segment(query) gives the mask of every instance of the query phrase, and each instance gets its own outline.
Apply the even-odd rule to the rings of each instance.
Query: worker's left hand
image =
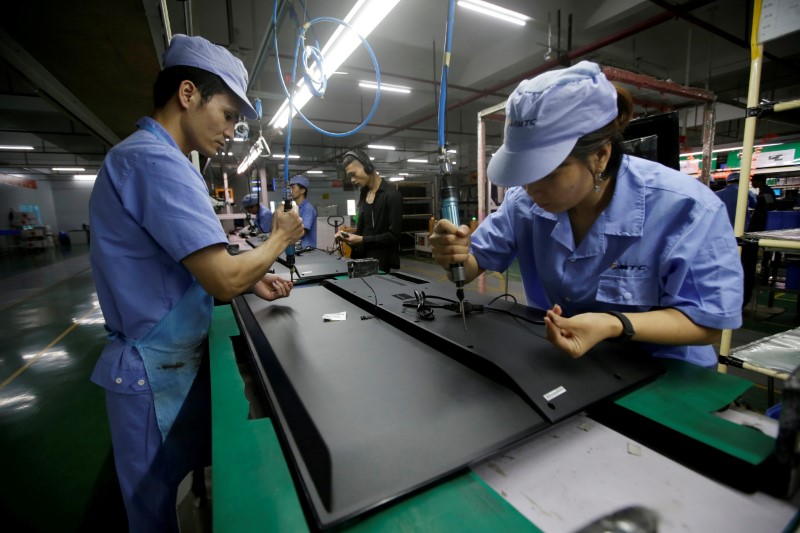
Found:
[[[268,273],[258,282],[253,287],[253,292],[261,298],[267,301],[272,301],[289,296],[293,283],[274,274]]]
[[[609,337],[609,333],[613,331],[612,316],[601,313],[584,313],[568,318],[562,316],[562,308],[556,303],[552,309],[547,311],[545,319],[547,340],[572,357],[579,358],[601,341]]]

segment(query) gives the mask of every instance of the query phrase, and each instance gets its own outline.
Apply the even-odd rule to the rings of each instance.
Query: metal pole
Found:
[[[734,235],[738,238],[743,235],[744,225],[748,199],[754,141],[757,124],[757,115],[749,111],[757,109],[760,92],[760,84],[763,50],[763,45],[758,42],[758,31],[762,4],[761,0],[755,0],[753,10],[753,18],[751,32],[751,68],[747,104],[748,113],[746,117],[741,161],[740,176],[736,213],[734,224]],[[732,330],[723,330],[720,342],[720,355],[726,357],[730,354],[730,347],[732,335]],[[726,372],[726,365],[720,365],[720,371]]]
[[[160,0],[160,6],[162,21],[167,42],[167,46],[171,41],[172,35],[169,17],[167,4],[166,0]]]

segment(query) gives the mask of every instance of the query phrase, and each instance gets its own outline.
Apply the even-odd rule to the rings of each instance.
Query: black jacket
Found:
[[[400,268],[400,251],[399,246],[402,227],[402,196],[399,191],[385,180],[382,180],[376,193],[373,203],[368,207],[366,201],[368,190],[365,186],[361,189],[357,210],[358,214],[357,229],[356,233],[364,238],[361,245],[354,247],[351,253],[351,258],[378,258],[380,271],[388,272],[393,268]]]

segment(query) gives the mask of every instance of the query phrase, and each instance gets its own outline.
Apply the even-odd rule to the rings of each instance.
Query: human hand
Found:
[[[336,234],[335,238],[346,243],[350,246],[354,246],[362,244],[363,240],[363,237],[359,235],[349,233],[344,231],[341,231]]]
[[[299,215],[296,206],[289,211],[284,211],[281,209],[276,210],[273,215],[273,234],[285,235],[288,242],[292,243],[302,238],[304,234],[304,229],[302,220]]]
[[[562,308],[556,303],[552,309],[547,311],[545,318],[547,340],[572,357],[579,358],[601,341],[613,335],[614,321],[619,322],[613,316],[602,313],[582,313],[569,318],[562,317]]]
[[[462,225],[457,228],[452,223],[445,219],[441,219],[436,224],[429,240],[433,256],[436,262],[446,270],[449,270],[451,264],[457,264],[466,262],[469,256],[470,236],[470,231],[467,225]]]
[[[268,273],[254,285],[253,292],[261,298],[267,301],[272,301],[289,296],[293,283],[274,274]]]

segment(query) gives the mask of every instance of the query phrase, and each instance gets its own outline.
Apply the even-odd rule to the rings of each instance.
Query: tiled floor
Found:
[[[101,314],[98,308],[86,248],[75,246],[69,254],[52,249],[35,256],[0,253],[0,319],[3,325],[0,341],[0,466],[4,482],[0,484],[0,528],[5,531],[126,531],[124,515],[115,476],[102,390],[89,381],[89,375],[106,341]],[[745,328],[734,332],[734,347],[778,330],[797,326],[793,296],[778,294],[776,306],[787,309],[769,316],[761,309],[758,321],[745,314]],[[444,271],[426,258],[403,257],[404,272],[434,281],[445,279]],[[509,292],[524,302],[520,279],[512,270],[508,280],[498,274],[488,276],[483,291],[499,294]],[[197,514],[188,499],[181,505],[181,514],[186,517],[184,531],[202,531],[191,517]],[[763,391],[754,389],[751,402],[755,407],[766,406]],[[467,290],[479,290],[475,282]],[[758,382],[758,376],[744,374]]]

